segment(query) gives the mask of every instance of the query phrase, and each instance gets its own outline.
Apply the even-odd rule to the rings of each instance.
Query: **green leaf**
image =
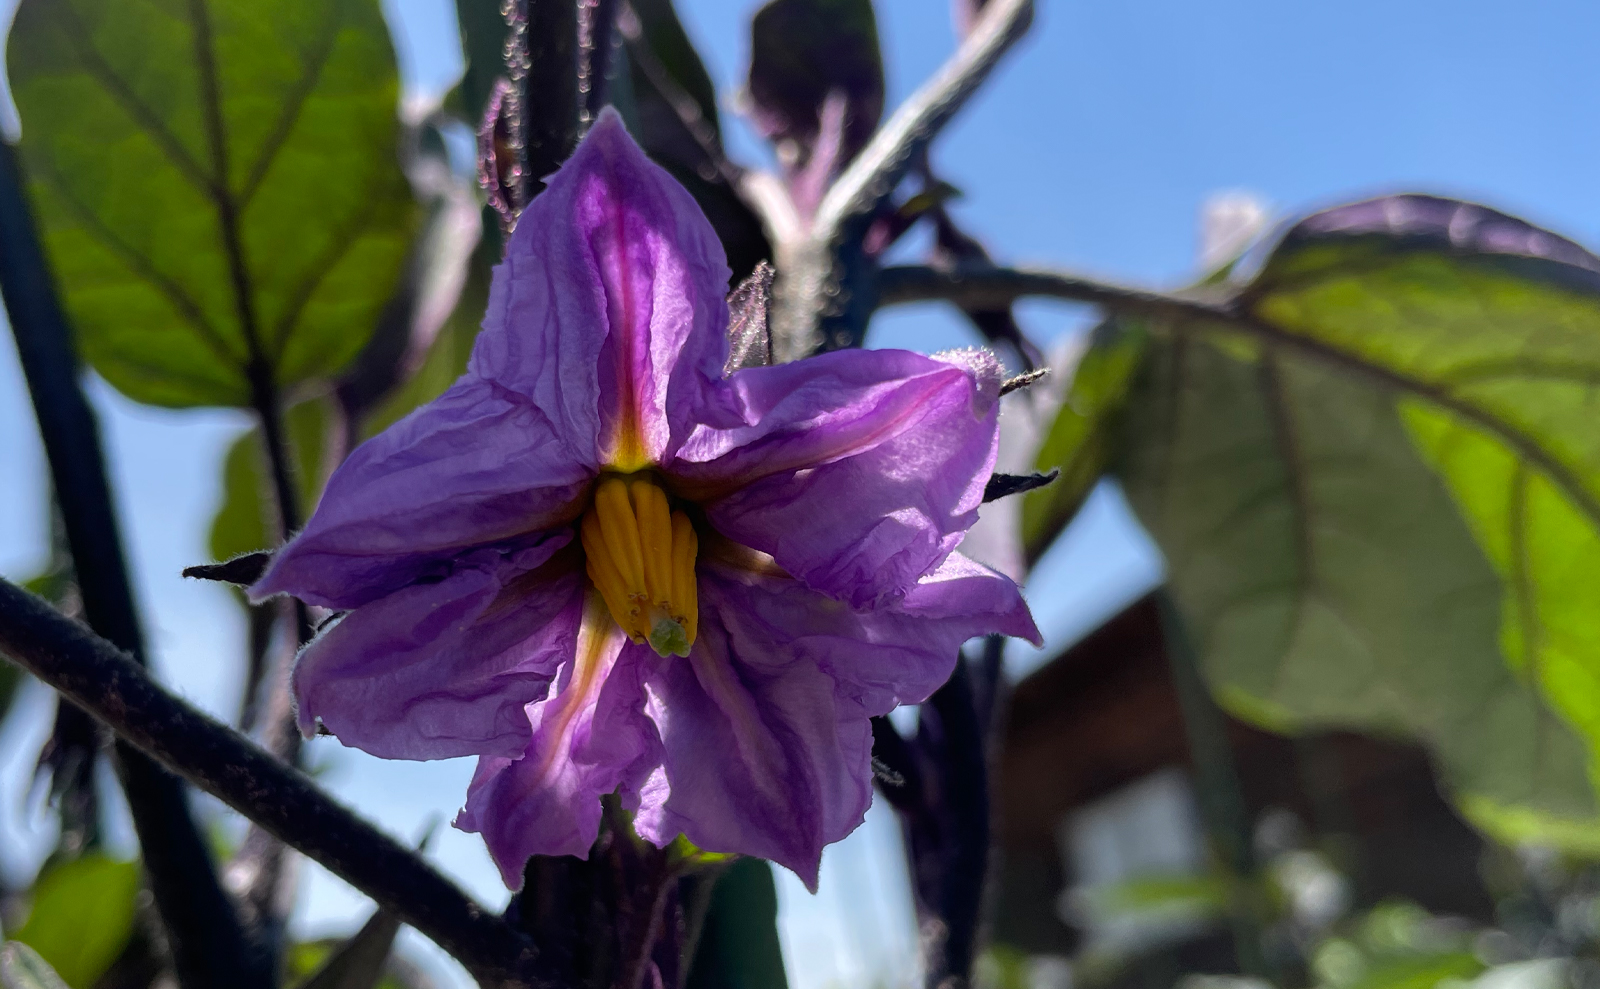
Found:
[[[1036,470],[1060,469],[1058,480],[1025,496],[1021,513],[1022,542],[1029,563],[1035,563],[1075,515],[1106,468],[1118,422],[1135,373],[1146,351],[1148,334],[1142,323],[1110,320],[1094,330],[1089,348],[1078,362],[1060,410],[1035,457]]]
[[[685,984],[690,989],[786,989],[787,981],[776,928],[777,898],[770,863],[756,858],[739,858],[716,881]]]
[[[1215,313],[1166,323],[1132,398],[1121,468],[1131,501],[1168,556],[1173,589],[1219,699],[1236,713],[1273,728],[1347,727],[1421,737],[1437,753],[1446,780],[1475,821],[1504,838],[1548,840],[1578,851],[1598,844],[1593,762],[1600,749],[1600,643],[1591,622],[1600,604],[1600,443],[1590,408],[1600,377],[1600,259],[1550,233],[1480,206],[1428,197],[1400,196],[1342,207],[1309,217],[1288,232]]]
[[[137,863],[116,861],[95,853],[49,867],[36,883],[27,920],[14,934],[15,940],[31,947],[72,989],[87,989],[105,972],[127,944],[133,928],[141,873]]]
[[[1405,958],[1386,962],[1372,967],[1360,978],[1344,989],[1431,989],[1445,981],[1471,978],[1481,973],[1485,966],[1473,953],[1465,951],[1413,958]]]
[[[13,941],[0,945],[0,989],[68,989],[55,971],[28,945]]]
[[[225,457],[223,469],[223,500],[212,522],[209,543],[213,559],[220,561],[258,550],[275,548],[280,540],[268,529],[266,505],[272,493],[265,470],[266,456],[258,429],[253,429],[234,442]],[[324,477],[323,463],[331,414],[326,399],[316,399],[293,406],[285,415],[285,428],[296,472],[296,482],[307,517],[319,497]]]
[[[416,409],[438,397],[465,372],[487,303],[489,274],[475,264],[470,269],[455,309],[438,333],[415,372],[387,393],[360,422],[360,438],[370,438]]]
[[[16,13],[7,55],[11,79],[23,126],[22,153],[47,250],[86,358],[110,382],[134,399],[162,405],[249,405],[252,373],[272,377],[281,386],[330,375],[361,349],[399,275],[415,219],[410,191],[396,159],[398,86],[393,54],[377,0],[195,0],[187,5],[147,0],[24,0]]]

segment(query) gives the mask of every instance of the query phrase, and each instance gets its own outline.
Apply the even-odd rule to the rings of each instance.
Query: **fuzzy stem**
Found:
[[[547,985],[532,972],[533,947],[498,917],[483,908],[407,848],[332,800],[302,773],[271,756],[248,739],[181,700],[154,681],[128,655],[54,610],[44,600],[0,579],[0,651],[96,717],[119,736],[322,865],[438,943],[468,967],[485,986],[500,986],[520,977],[530,986]]]

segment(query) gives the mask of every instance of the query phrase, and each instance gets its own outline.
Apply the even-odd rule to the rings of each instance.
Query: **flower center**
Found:
[[[655,481],[640,477],[628,481],[613,476],[599,482],[591,508],[583,515],[580,533],[590,579],[601,594],[614,620],[635,643],[648,642],[660,656],[686,656],[695,639],[698,618],[695,573],[698,538],[690,521],[682,511],[671,511],[665,491]]]

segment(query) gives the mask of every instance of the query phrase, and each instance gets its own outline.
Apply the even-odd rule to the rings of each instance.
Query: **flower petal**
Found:
[[[1008,578],[957,553],[951,554],[912,588],[900,602],[876,611],[857,611],[793,586],[792,581],[710,565],[706,568],[718,578],[702,580],[703,592],[711,596],[718,611],[745,627],[757,622],[771,639],[788,642],[794,653],[816,663],[848,688],[871,716],[885,714],[899,705],[923,702],[949,678],[961,645],[973,637],[991,634],[1014,636],[1039,644],[1040,634],[1017,585]]]
[[[780,566],[815,589],[859,607],[877,607],[901,597],[952,551],[973,522],[996,457],[999,364],[983,351],[935,358],[904,351],[838,351],[792,363],[737,371],[728,382],[739,411],[737,421],[713,419],[698,429],[667,469],[685,495],[702,500],[712,527],[735,541],[773,555]]]
[[[564,664],[545,696],[526,707],[533,734],[524,752],[515,758],[487,756],[480,760],[465,806],[454,825],[465,831],[481,833],[509,889],[520,888],[524,864],[531,855],[573,855],[585,859],[598,833],[602,796],[622,787],[625,806],[638,807],[638,790],[660,759],[660,742],[654,725],[644,714],[643,676],[658,661],[651,649],[629,644],[596,597],[591,595],[574,658]]]
[[[635,826],[641,836],[662,845],[680,832],[704,849],[761,856],[784,864],[814,888],[823,847],[848,835],[861,821],[870,800],[871,718],[904,703],[921,702],[949,678],[962,643],[972,636],[995,632],[1037,639],[1038,633],[1014,582],[953,553],[892,609],[863,613],[797,585],[792,579],[739,571],[710,560],[700,570],[701,631],[689,659],[659,663],[649,681],[649,713],[660,730],[664,765],[646,784]]]
[[[604,112],[574,153],[522,215],[495,276],[486,333],[480,337],[472,358],[472,371],[530,398],[570,435],[589,437],[595,460],[627,471],[663,460],[676,447],[700,403],[717,387],[727,355],[725,298],[730,276],[719,239],[690,195],[632,142],[615,111]]]
[[[532,733],[523,706],[544,694],[559,665],[573,656],[584,595],[581,574],[571,566],[537,569],[570,538],[566,532],[514,555],[483,549],[462,560],[456,570],[441,581],[410,586],[356,609],[305,649],[292,677],[301,730],[310,735],[318,720],[345,743],[384,758],[429,759],[478,754],[514,754],[523,750]]]
[[[542,530],[569,520],[594,474],[592,465],[538,408],[469,373],[440,397],[356,448],[334,472],[317,509],[303,531],[282,548],[250,594],[256,602],[277,593],[291,593],[312,604],[338,609],[356,608],[426,577],[438,576],[462,550],[497,542],[529,543],[540,539]]]
[[[762,623],[730,621],[721,597],[713,592],[703,597],[699,635],[688,658],[659,664],[649,681],[649,713],[659,729],[664,752],[663,769],[649,784],[634,826],[641,836],[661,846],[681,832],[702,849],[766,857],[792,870],[814,891],[823,846],[844,837],[860,823],[870,802],[870,725],[867,711],[814,662],[796,656],[788,644]],[[702,592],[715,578],[701,577]]]

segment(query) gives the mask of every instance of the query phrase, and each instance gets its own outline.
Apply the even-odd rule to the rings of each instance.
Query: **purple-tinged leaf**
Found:
[[[1343,205],[1309,215],[1285,231],[1280,238],[1266,242],[1241,264],[1237,279],[1261,276],[1248,292],[1254,296],[1267,289],[1277,274],[1299,264],[1298,252],[1319,242],[1348,242],[1354,238],[1369,237],[1389,251],[1435,250],[1457,255],[1497,255],[1554,262],[1600,275],[1600,258],[1571,240],[1494,209],[1469,202],[1421,194],[1398,194]],[[1574,272],[1560,279],[1581,276]]]
[[[825,185],[860,151],[877,127],[884,105],[884,78],[876,21],[870,0],[771,0],[756,14],[752,24],[752,52],[747,95],[753,123],[774,144],[791,180],[802,179],[808,187]]]

